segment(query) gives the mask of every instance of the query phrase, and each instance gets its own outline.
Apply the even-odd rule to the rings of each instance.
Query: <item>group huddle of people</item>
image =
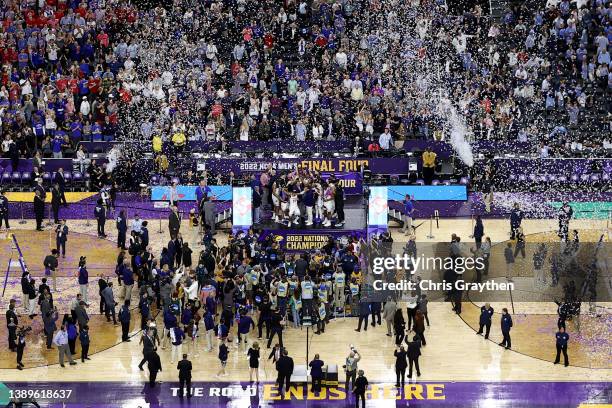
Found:
[[[302,169],[297,169],[291,172],[278,172],[274,169],[270,169],[251,179],[253,192],[254,223],[258,224],[261,220],[261,209],[272,208],[272,221],[292,227],[320,225],[324,227],[336,226],[341,228],[345,223],[344,203],[345,199],[342,182],[332,173],[325,176],[321,174]]]

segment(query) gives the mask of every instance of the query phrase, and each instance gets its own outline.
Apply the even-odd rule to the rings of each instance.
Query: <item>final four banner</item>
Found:
[[[323,172],[344,173],[359,172],[363,169],[367,169],[371,171],[375,174],[408,174],[408,159],[402,158],[345,158],[323,159],[252,159],[228,158],[226,159],[206,159],[199,162],[208,172],[226,174],[231,171],[235,174],[249,173],[266,171],[270,167],[280,171],[296,169],[298,167],[314,171]]]

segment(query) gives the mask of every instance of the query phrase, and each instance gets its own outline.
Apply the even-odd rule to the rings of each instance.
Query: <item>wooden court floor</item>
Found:
[[[554,357],[554,332],[549,335],[550,323],[547,317],[538,317],[532,321],[518,322],[526,327],[541,325],[541,336],[533,336],[534,330],[514,328],[513,350],[506,350],[498,346],[495,341],[486,341],[475,333],[473,326],[477,320],[477,308],[465,302],[462,318],[450,312],[450,304],[431,302],[429,310],[431,326],[426,331],[427,345],[423,350],[421,361],[422,380],[525,381],[612,381],[612,368],[590,368],[588,353],[573,346],[570,339],[570,367],[556,366],[550,362]],[[118,329],[101,321],[92,323],[91,335],[94,343],[99,339],[109,339],[105,344],[117,344],[109,348],[92,345],[92,361],[63,369],[55,363],[55,352],[45,356],[38,347],[42,340],[30,338],[26,353],[26,370],[20,371],[9,368],[0,368],[0,374],[5,381],[72,381],[88,379],[94,381],[116,381],[145,380],[146,372],[141,372],[137,367],[142,355],[138,342],[120,343]],[[363,355],[358,367],[365,370],[371,381],[395,382],[393,349],[393,339],[385,335],[385,327],[370,327],[367,332],[355,333],[356,319],[348,318],[331,322],[323,335],[317,336],[303,329],[287,329],[284,336],[285,345],[297,364],[306,363],[306,338],[309,339],[309,359],[316,351],[326,363],[342,364],[352,343]],[[194,380],[214,380],[219,365],[215,353],[205,353],[203,344],[198,344],[197,351],[189,350],[194,366]],[[451,233],[458,233],[466,242],[471,232],[471,220],[441,220],[439,229],[433,229],[435,238],[429,241],[449,242]],[[226,380],[248,380],[247,362],[243,348],[231,350]],[[485,220],[485,231],[495,242],[508,239],[507,220]],[[526,234],[556,230],[556,220],[525,220],[524,227]],[[176,371],[170,364],[170,350],[160,350],[164,370],[158,378],[163,381],[176,380]],[[264,348],[259,380],[273,380],[276,375],[273,365],[267,358]],[[606,221],[580,220],[580,228],[606,231]],[[169,240],[165,226],[161,234],[152,234],[152,243],[157,250]],[[86,227],[83,222],[73,222],[70,226],[73,231],[92,233],[95,226]],[[195,245],[195,233],[183,226],[184,234]],[[492,340],[496,340],[500,333],[497,319],[492,328]],[[425,240],[428,230],[417,231],[417,240]],[[397,242],[406,239],[395,230],[393,235]],[[0,354],[1,361],[13,358],[10,354]],[[601,334],[610,339],[610,327]],[[0,335],[5,339],[6,333],[2,324]],[[48,364],[29,369],[30,364]],[[218,241],[223,245],[223,238],[219,236]],[[117,252],[112,252],[113,263]],[[103,318],[95,315],[91,320]],[[133,325],[140,319],[133,319]]]

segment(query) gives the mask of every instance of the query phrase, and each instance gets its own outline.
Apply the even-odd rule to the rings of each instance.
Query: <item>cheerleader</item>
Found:
[[[326,227],[331,227],[331,220],[333,216],[335,211],[334,188],[332,185],[328,185],[324,191],[323,195],[324,215],[324,220],[322,225]]]

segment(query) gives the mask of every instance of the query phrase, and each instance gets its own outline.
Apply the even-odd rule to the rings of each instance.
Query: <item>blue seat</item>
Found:
[[[32,183],[31,174],[30,172],[22,172],[21,177],[21,181],[24,186],[28,186]]]
[[[4,171],[2,174],[2,178],[1,180],[3,188],[10,188],[11,186],[12,176],[11,178],[11,173],[7,171]]]

